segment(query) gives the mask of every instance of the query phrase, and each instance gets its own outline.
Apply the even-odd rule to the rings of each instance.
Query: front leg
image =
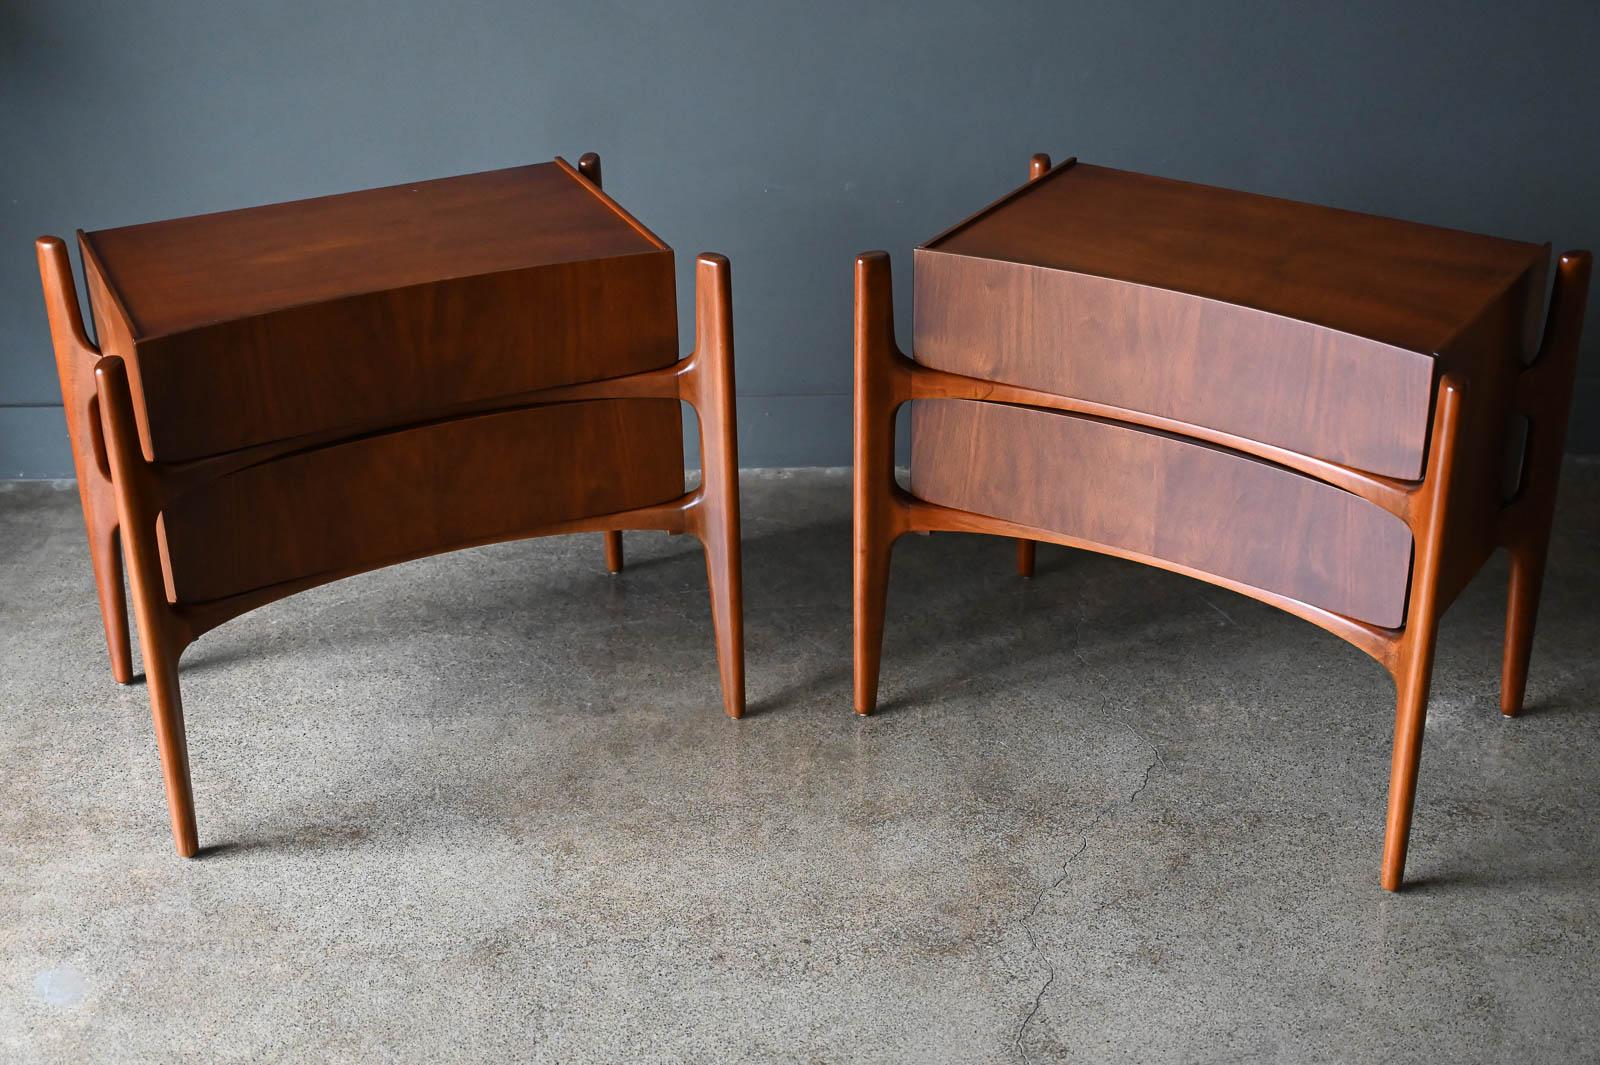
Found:
[[[198,838],[178,674],[178,659],[187,643],[182,625],[168,605],[156,536],[156,521],[160,511],[158,481],[140,450],[126,370],[120,357],[103,357],[94,370],[117,506],[120,530],[150,696],[154,729],[163,772],[175,847],[179,856],[192,857],[198,852]]]
[[[741,543],[730,265],[722,255],[701,254],[696,262],[696,347],[684,377],[685,398],[695,407],[700,432],[702,481],[691,515],[691,527],[704,545],[724,709],[730,717],[740,718],[745,710],[744,644]]]

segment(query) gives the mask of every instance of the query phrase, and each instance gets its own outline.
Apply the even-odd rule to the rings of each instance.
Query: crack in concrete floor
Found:
[[[1077,849],[1063,860],[1060,875],[1039,891],[1028,914],[1018,923],[1030,940],[1030,957],[1039,953],[1037,938],[1029,923],[1036,917],[1046,897],[1059,889],[1067,880],[1073,863],[1087,851],[1090,838],[1098,827],[1116,810],[1130,808],[1149,785],[1154,770],[1164,762],[1157,747],[1134,728],[1121,721],[1122,725],[1140,745],[1149,748],[1152,758],[1145,768],[1140,783],[1122,803],[1105,803],[1083,832]],[[1025,1064],[1031,1062],[1025,1042],[1027,1030],[1042,1006],[1045,997],[1055,983],[1058,973],[1055,964],[1044,958],[1048,977],[1035,995],[1030,1009],[1023,1019],[1014,1039],[1014,1045]]]
[[[1029,956],[1039,955],[1039,943],[1030,923],[1038,914],[1046,897],[1061,888],[1070,873],[1071,867],[1087,850],[1091,835],[1120,804],[1108,803],[1103,805],[1085,829],[1076,850],[1063,860],[1060,873],[1053,881],[1041,889],[1028,913],[1018,922],[1029,939]],[[1014,1037],[1014,1046],[1025,1064],[1032,1062],[1025,1043],[1027,1030],[1042,1007],[1045,998],[1057,979],[1057,967],[1047,958],[1043,958],[1047,976],[1035,996]],[[1155,767],[1165,764],[1156,745],[1122,718],[1115,722],[1132,735],[1139,746],[1150,748],[1152,759],[1145,767],[1140,783],[1120,806],[1129,809],[1147,787]],[[1087,607],[1080,598],[1077,622],[1074,631],[1074,642],[1069,651],[1086,672],[1093,674],[1103,683],[1109,683],[1109,678],[1090,664],[1082,652],[1084,632],[1088,618]],[[1102,702],[1101,716],[1109,716]]]

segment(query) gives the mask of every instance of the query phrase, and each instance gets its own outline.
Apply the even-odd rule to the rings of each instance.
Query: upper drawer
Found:
[[[1395,478],[1419,479],[1428,435],[1435,360],[1428,356],[1284,317],[1188,294],[1080,273],[918,249],[915,264],[915,354],[918,362],[933,368],[1169,418]]]
[[[1148,414],[1399,479],[1421,478],[1436,376],[1449,371],[1479,397],[1497,394],[1509,369],[1534,343],[1548,247],[1087,165],[1066,163],[917,249],[915,267],[915,358],[931,367]]]
[[[80,235],[100,348],[127,360],[143,450],[150,461],[181,461],[309,434],[363,430],[420,419],[458,405],[547,387],[611,377],[669,365],[677,356],[673,252],[562,162]]]

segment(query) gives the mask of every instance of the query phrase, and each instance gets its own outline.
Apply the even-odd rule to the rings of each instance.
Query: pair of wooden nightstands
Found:
[[[895,347],[888,258],[873,252],[856,261],[854,554],[855,710],[868,714],[875,702],[891,546],[907,531],[955,530],[1017,537],[1020,570],[1031,574],[1035,540],[1081,547],[1171,569],[1277,605],[1356,645],[1390,670],[1399,692],[1382,884],[1393,890],[1402,879],[1439,616],[1498,546],[1512,555],[1501,710],[1520,709],[1548,543],[1590,265],[1587,252],[1561,256],[1541,342],[1549,248],[1035,157],[1027,185],[916,250],[914,362]],[[178,851],[198,849],[177,673],[180,652],[206,631],[261,604],[354,573],[459,547],[561,532],[605,531],[608,566],[622,568],[621,529],[694,532],[705,548],[725,710],[737,718],[745,703],[729,270],[721,256],[697,260],[696,351],[678,361],[672,251],[601,191],[598,158],[563,162],[80,235],[99,348],[86,338],[64,243],[44,237],[37,248],[114,675],[132,679],[122,569],[131,584]],[[704,484],[685,494],[678,400],[697,407]],[[910,491],[894,483],[894,417],[913,403]]]
[[[855,265],[855,710],[865,715],[875,706],[891,545],[907,531],[956,530],[1018,537],[1020,570],[1031,575],[1034,541],[1056,542],[1159,566],[1249,595],[1315,623],[1372,655],[1397,683],[1396,727],[1381,883],[1394,890],[1403,876],[1439,616],[1498,546],[1510,551],[1511,575],[1500,708],[1508,717],[1521,709],[1568,416],[1590,266],[1588,252],[1561,255],[1541,338],[1550,248],[1084,165],[1034,156],[1028,183],[915,251],[914,362],[895,347],[888,257],[870,252]],[[894,482],[894,412],[911,403],[910,491]]]

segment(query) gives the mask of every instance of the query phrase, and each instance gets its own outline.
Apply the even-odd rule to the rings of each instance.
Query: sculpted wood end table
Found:
[[[1034,156],[1028,184],[915,250],[914,362],[895,347],[888,256],[869,252],[856,262],[854,561],[855,710],[870,713],[876,700],[890,549],[907,531],[956,530],[1018,537],[1020,572],[1031,575],[1035,540],[1085,548],[1185,573],[1282,608],[1350,642],[1384,665],[1397,683],[1397,709],[1381,885],[1393,891],[1402,883],[1439,617],[1498,546],[1509,550],[1511,570],[1500,709],[1509,717],[1520,710],[1548,545],[1590,267],[1587,251],[1561,255],[1541,342],[1538,329],[1548,286],[1549,248],[1074,163]],[[911,400],[910,492],[894,482],[894,412]]]
[[[184,648],[210,629],[253,608],[340,577],[448,550],[561,532],[604,531],[609,569],[622,568],[621,529],[691,532],[704,543],[724,709],[737,718],[745,707],[730,275],[726,258],[703,254],[696,263],[696,350],[679,361],[673,251],[601,191],[599,157],[587,154],[575,168],[562,161],[78,235],[99,346],[86,337],[65,243],[44,237],[36,245],[113,674],[123,684],[133,679],[122,578],[127,567],[177,851],[189,857],[199,848],[176,664]],[[680,400],[695,406],[701,430],[702,486],[685,494]]]

